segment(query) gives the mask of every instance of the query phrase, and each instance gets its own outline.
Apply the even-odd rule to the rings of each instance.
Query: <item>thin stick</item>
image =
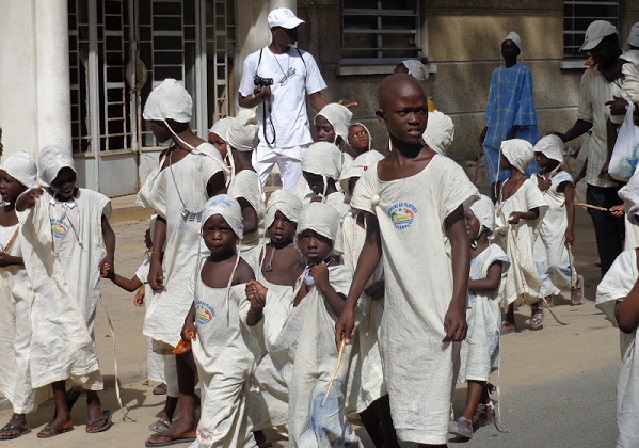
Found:
[[[569,258],[571,270],[571,286],[573,289],[576,288],[577,282],[577,275],[576,271],[574,267],[574,259],[572,251],[572,244],[568,244]]]
[[[346,344],[346,339],[342,337],[338,354],[337,364],[331,379],[329,383],[328,389],[324,398],[322,402],[322,407],[324,406],[329,396],[339,369],[343,352]]]
[[[609,212],[609,209],[608,209],[604,207],[595,206],[590,204],[584,203],[576,203],[575,206],[583,207],[601,211],[605,212]]]
[[[549,306],[545,298],[543,297],[541,298],[544,303],[546,308],[547,308],[551,315],[556,321],[558,323],[561,325],[568,325],[560,320]]]

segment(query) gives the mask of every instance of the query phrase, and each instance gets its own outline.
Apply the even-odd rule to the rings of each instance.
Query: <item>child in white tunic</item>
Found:
[[[368,129],[363,123],[354,123],[349,126],[348,133],[348,143],[358,157],[369,151],[371,151],[372,138]]]
[[[485,421],[494,418],[487,387],[493,364],[499,350],[500,308],[498,296],[499,286],[503,272],[507,271],[510,264],[505,253],[497,244],[490,244],[489,237],[495,222],[495,211],[492,201],[486,196],[482,195],[479,200],[465,210],[465,219],[467,232],[471,246],[471,258],[468,287],[468,303],[466,313],[468,328],[466,339],[462,343],[460,357],[461,361],[457,384],[467,383],[466,406],[462,416],[450,424],[449,431],[453,434],[472,439],[474,427],[479,427],[480,417]],[[481,403],[481,416],[476,414]]]
[[[266,305],[263,310],[264,318],[261,323],[262,329],[260,340],[262,347],[262,358],[255,372],[254,380],[257,387],[252,389],[247,398],[256,441],[259,446],[268,442],[262,430],[274,427],[285,426],[288,419],[288,387],[276,368],[268,350],[281,330],[292,307],[293,299],[293,287],[295,283],[294,268],[301,262],[301,255],[293,241],[302,208],[302,202],[296,194],[282,190],[277,190],[271,194],[265,213],[266,236],[270,242],[263,247],[260,257],[259,269],[256,273],[257,281],[247,284],[247,295],[261,291],[266,299]]]
[[[574,186],[572,176],[561,168],[563,161],[563,143],[557,135],[549,134],[541,139],[534,147],[535,157],[542,171],[531,176],[531,180],[542,192],[546,201],[548,208],[538,226],[539,235],[534,242],[533,251],[534,261],[541,278],[541,295],[545,298],[547,306],[554,306],[553,296],[560,293],[563,288],[571,288],[571,303],[578,306],[581,302],[581,286],[583,282],[583,276],[577,278],[573,285],[573,275],[568,247],[574,244],[574,221],[575,217],[574,194]]]
[[[547,205],[543,195],[539,189],[524,173],[533,158],[533,146],[524,140],[514,139],[501,142],[500,169],[511,171],[512,175],[501,184],[496,205],[496,227],[494,233],[494,240],[508,255],[511,265],[500,287],[502,306],[507,307],[506,318],[500,331],[504,334],[513,332],[517,329],[514,317],[514,306],[523,303],[531,306],[530,330],[539,330],[543,328],[543,310],[540,297],[541,280],[533,260],[533,246],[537,224],[543,218]]]
[[[410,75],[398,74],[386,78],[379,86],[379,120],[386,124],[393,149],[391,155],[370,168],[357,183],[351,203],[352,207],[365,212],[367,235],[357,266],[347,302],[336,327],[336,342],[349,341],[354,327],[356,305],[381,258],[383,264],[385,285],[383,314],[379,335],[384,375],[389,395],[392,418],[400,440],[425,445],[445,445],[447,437],[453,370],[453,344],[464,339],[466,331],[465,312],[469,262],[469,250],[463,218],[463,204],[474,200],[479,194],[458,164],[423,145],[421,136],[426,127],[428,103],[423,87]],[[450,241],[451,258],[447,254],[446,235]],[[425,253],[429,259],[442,262],[424,262]]]
[[[158,141],[163,142],[173,140],[172,144],[162,153],[159,166],[149,174],[138,195],[138,203],[159,213],[155,228],[155,235],[149,268],[148,283],[155,293],[146,312],[143,333],[155,340],[156,351],[170,355],[180,339],[180,333],[193,299],[184,286],[193,278],[197,267],[198,247],[201,242],[202,211],[209,197],[226,190],[226,176],[228,169],[217,149],[197,137],[189,127],[192,111],[192,99],[184,87],[174,79],[166,79],[150,93],[145,105],[144,116]],[[174,420],[169,431],[149,437],[146,443],[150,446],[167,443],[175,438],[194,437],[197,424],[195,412],[195,372],[191,358],[192,353],[176,355],[176,365],[178,370],[180,419]]]
[[[359,442],[346,417],[344,392],[348,370],[348,362],[342,361],[326,403],[322,403],[328,393],[331,376],[337,365],[338,353],[334,343],[334,326],[336,319],[344,304],[345,294],[349,287],[352,276],[348,267],[336,265],[332,256],[333,248],[339,229],[339,216],[333,208],[325,204],[313,203],[305,207],[301,214],[297,230],[299,247],[304,259],[296,268],[297,280],[295,288],[293,306],[282,330],[269,349],[275,366],[284,366],[281,373],[289,388],[288,430],[290,445],[296,447],[346,447]],[[343,359],[349,359],[350,347],[344,351]],[[259,297],[265,297],[263,292],[259,292]]]
[[[255,447],[246,406],[246,398],[250,385],[250,379],[260,355],[258,342],[248,329],[247,319],[255,318],[250,302],[245,299],[245,284],[255,278],[252,269],[237,253],[236,243],[242,238],[242,217],[240,204],[230,195],[218,195],[210,198],[203,211],[202,238],[210,254],[204,259],[187,288],[194,300],[181,333],[182,340],[191,342],[203,392],[202,411],[192,448],[236,448]]]
[[[15,202],[21,193],[36,186],[36,164],[27,152],[20,152],[7,158],[0,168],[0,191],[3,203],[0,209],[0,292],[0,329],[0,353],[4,354],[0,367],[0,393],[12,403],[13,414],[10,420],[0,431],[0,440],[11,440],[29,432],[26,415],[36,409],[36,391],[31,386],[29,369],[30,315],[32,292],[22,256],[20,227],[15,209]]]
[[[639,346],[636,341],[637,331],[639,324],[639,249],[631,249],[623,252],[617,257],[597,288],[596,295],[596,306],[601,309],[609,320],[620,329],[620,343],[622,364],[617,384],[617,422],[619,433],[615,447],[622,448],[636,447],[639,439]],[[619,192],[620,197],[624,200],[627,210],[633,210],[629,215],[629,220],[633,225],[637,225],[639,205],[639,177],[635,175],[629,181],[626,187],[622,188]]]
[[[85,368],[80,369],[82,374],[91,373],[81,379],[86,390],[88,417],[86,432],[93,433],[109,430],[111,423],[111,411],[103,411],[97,392],[103,387],[95,356],[95,341],[94,328],[97,302],[100,297],[99,279],[102,273],[113,270],[115,236],[108,221],[111,210],[109,198],[95,191],[75,187],[77,178],[74,161],[69,150],[55,144],[42,148],[38,161],[38,169],[41,179],[49,185],[45,190],[41,187],[30,190],[18,200],[17,209],[21,211],[30,208],[24,220],[24,227],[29,227],[29,240],[37,256],[24,259],[36,294],[31,314],[40,320],[39,307],[46,306],[41,300],[50,300],[50,296],[39,300],[35,275],[50,275],[54,278],[55,287],[43,288],[49,294],[58,295],[74,300],[76,313],[67,315],[69,320],[82,319],[76,325],[87,331],[92,341],[92,345],[84,356]],[[38,436],[50,437],[71,429],[73,425],[66,401],[65,382],[74,372],[57,360],[52,362],[52,366],[58,366],[66,373],[60,376],[52,367],[42,365],[43,360],[33,354],[32,349],[31,360],[32,385],[37,386],[52,383],[57,416]],[[54,333],[47,325],[33,324],[32,345],[42,337],[41,330],[50,333],[45,337],[52,338]],[[60,357],[66,350],[48,346],[49,353],[43,359],[48,359],[52,356]],[[46,370],[45,381],[33,372],[41,369]],[[51,255],[42,248],[43,243],[52,251]],[[84,348],[84,335],[77,341]],[[50,317],[58,323],[58,315]],[[59,303],[66,309],[66,300]],[[43,230],[48,226],[48,236]],[[43,267],[47,274],[40,272]]]

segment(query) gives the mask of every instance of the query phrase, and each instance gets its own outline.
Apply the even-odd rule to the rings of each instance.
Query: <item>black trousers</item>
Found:
[[[614,218],[610,213],[591,209],[587,209],[593,221],[597,245],[601,262],[601,268],[602,276],[606,274],[614,260],[623,250],[623,241],[625,236],[624,219]],[[607,209],[615,205],[619,205],[623,204],[623,200],[619,197],[618,192],[620,188],[616,187],[605,188],[587,185],[587,202],[592,205],[603,207]]]

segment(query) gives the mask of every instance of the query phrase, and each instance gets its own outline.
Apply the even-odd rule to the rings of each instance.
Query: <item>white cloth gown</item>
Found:
[[[635,331],[631,334],[620,333],[620,343],[622,364],[617,385],[617,423],[619,432],[616,448],[637,448],[639,439],[639,357]],[[616,326],[615,307],[616,302],[625,300],[628,294],[633,288],[639,277],[636,251],[633,249],[622,252],[613,263],[611,267],[597,288],[596,297],[596,306],[602,310],[610,321]]]
[[[261,186],[259,176],[254,171],[244,170],[235,175],[228,188],[228,194],[237,199],[244,198],[252,207],[256,211],[258,220],[258,230],[250,234],[245,234],[238,245],[238,251],[242,257],[251,267],[256,273],[258,269],[258,260],[261,247],[260,242],[260,234],[261,223],[264,213],[264,206],[261,196]]]
[[[443,156],[437,154],[422,171],[408,178],[386,181],[379,180],[377,164],[373,165],[357,183],[351,202],[352,207],[377,214],[380,227],[385,285],[384,312],[380,327],[379,340],[392,417],[398,436],[402,441],[426,444],[446,444],[453,375],[453,344],[441,342],[445,336],[444,320],[452,295],[452,268],[448,261],[445,244],[445,219],[458,207],[476,200],[479,193],[458,164]]]

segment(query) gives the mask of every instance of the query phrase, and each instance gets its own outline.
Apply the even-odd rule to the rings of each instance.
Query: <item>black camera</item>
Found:
[[[260,91],[262,86],[271,86],[273,83],[273,78],[263,78],[256,74],[254,77],[254,85],[258,86],[260,87]]]

